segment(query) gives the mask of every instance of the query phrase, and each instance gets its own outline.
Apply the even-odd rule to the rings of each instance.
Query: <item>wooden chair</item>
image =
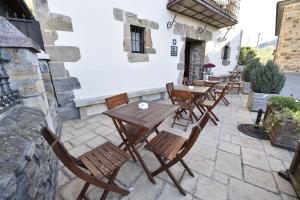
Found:
[[[169,176],[172,180],[176,186],[183,195],[187,195],[185,191],[177,180],[174,176],[170,170],[170,168],[179,162],[181,163],[187,172],[194,178],[194,174],[184,161],[183,159],[191,149],[199,136],[201,131],[203,130],[209,119],[209,113],[205,112],[204,114],[198,122],[196,126],[193,128],[189,137],[187,140],[184,138],[175,134],[166,131],[162,131],[149,142],[145,147],[148,150],[154,153],[154,154],[162,166],[160,167],[152,173],[152,176],[156,176],[161,173],[165,171]]]
[[[214,100],[204,100],[201,104],[200,106],[203,107],[205,107],[210,114],[211,114],[210,118],[215,125],[217,125],[217,122],[215,121],[219,121],[218,117],[214,114],[212,110],[217,106],[224,96],[227,90],[228,90],[228,86],[225,86],[222,90],[219,96]]]
[[[193,115],[197,121],[198,119],[196,115],[193,111],[193,110],[195,107],[194,103],[193,102],[193,97],[188,91],[174,90],[172,92],[173,102],[174,100],[175,104],[180,106],[180,109],[184,110],[189,112],[188,117],[189,118],[184,118],[182,117],[181,119],[187,120],[187,124],[185,125],[178,123],[175,121],[180,119],[179,117],[181,113],[177,111],[172,124],[172,128],[176,124],[180,126],[184,126],[186,129],[184,130],[187,130],[190,120],[193,124]]]
[[[166,86],[167,92],[170,99],[173,105],[176,105],[176,103],[173,98],[172,93],[174,89],[174,84],[172,81],[171,83],[167,83]],[[186,115],[187,113],[187,112],[181,108],[180,108],[174,113],[178,113],[181,118],[182,118],[182,113],[183,111]],[[177,114],[176,116],[178,116]]]
[[[138,134],[139,130],[138,128],[132,125],[128,124],[122,124],[118,123],[116,119],[112,119],[113,122],[120,136],[123,141],[119,146],[120,147],[126,146],[126,145],[132,138],[136,137],[136,134]],[[115,108],[115,107],[124,105],[129,103],[129,101],[127,93],[123,93],[105,99],[106,105],[108,109],[109,110]],[[155,129],[150,131],[146,133],[144,138],[142,138],[139,142],[147,141],[147,138],[151,133],[156,132],[158,133],[159,131],[155,128]],[[136,161],[137,160],[135,156],[134,157],[133,149],[129,147],[128,151],[134,161]]]
[[[78,177],[86,182],[78,196],[77,200],[86,199],[85,194],[89,186],[92,185],[104,189],[104,191],[100,199],[103,200],[105,199],[110,191],[118,193],[122,195],[128,195],[129,191],[121,188],[115,184],[115,180],[121,166],[129,159],[129,155],[122,150],[112,144],[108,142],[78,157],[78,159],[69,154],[62,143],[60,142],[58,137],[47,128],[45,126],[41,131],[43,136],[47,142],[52,148],[54,152],[60,161],[74,174]],[[109,179],[107,183],[101,180],[105,178]]]
[[[135,141],[135,143],[131,145],[129,145],[130,141],[134,140],[139,137],[140,132],[140,128],[132,125],[131,124],[123,123],[120,121],[113,118],[112,119],[112,120],[119,134],[123,141],[118,147],[123,148],[124,145],[124,151],[128,151],[133,160],[136,161],[138,160],[141,164],[144,170],[152,182],[155,183],[155,182],[149,171],[147,167],[137,150],[137,149],[142,146],[137,144],[142,144],[145,140],[146,144],[148,142],[147,138],[154,132],[159,133],[159,132],[156,126],[151,130],[147,131],[144,135],[144,136]],[[105,99],[106,105],[109,110],[115,108],[115,107],[124,105],[129,103],[127,92],[122,94],[116,95]]]

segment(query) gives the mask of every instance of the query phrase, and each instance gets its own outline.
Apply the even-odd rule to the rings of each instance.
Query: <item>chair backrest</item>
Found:
[[[193,86],[198,86],[202,87],[206,86],[206,85],[205,81],[193,81]]]
[[[106,105],[108,109],[109,110],[121,105],[128,104],[129,102],[128,96],[127,93],[121,93],[123,94],[114,95],[116,96],[109,97],[105,99]]]
[[[184,157],[191,149],[197,140],[201,132],[205,127],[210,117],[210,115],[207,110],[199,120],[196,125],[192,130],[190,135],[188,139],[183,146],[182,150],[181,151],[177,156],[178,158],[176,159],[180,159]]]
[[[225,85],[222,90],[222,91],[218,97],[214,102],[214,103],[212,107],[213,109],[217,104],[218,106],[219,101],[220,102],[227,92],[229,87],[228,85]]]
[[[42,135],[50,146],[52,147],[52,149],[60,161],[74,174],[79,177],[84,179],[88,174],[87,174],[79,167],[84,167],[81,162],[81,161],[75,158],[71,155],[69,153],[61,142],[60,142],[58,137],[50,130],[46,127],[43,127],[41,131]]]
[[[183,85],[188,86],[189,85],[189,81],[188,77],[184,77],[183,80]]]
[[[172,93],[174,89],[174,84],[172,81],[171,83],[167,83],[166,86],[166,90],[167,88],[168,95],[173,105],[175,104],[173,98]]]
[[[177,102],[185,102],[189,104],[193,103],[192,102],[192,95],[188,92],[190,91],[186,91],[178,90],[174,89],[172,92],[173,101],[176,103]]]

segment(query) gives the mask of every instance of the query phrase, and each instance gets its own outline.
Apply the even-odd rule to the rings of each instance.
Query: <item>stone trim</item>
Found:
[[[78,47],[68,46],[59,46],[54,44],[58,37],[57,31],[65,31],[72,32],[73,30],[72,19],[69,17],[61,14],[50,12],[47,0],[34,0],[35,9],[37,18],[40,22],[45,49],[46,53],[50,55],[50,59],[48,63],[49,67],[50,77],[53,83],[55,95],[59,108],[59,116],[64,120],[73,119],[79,117],[79,110],[75,107],[73,90],[76,89],[80,89],[80,84],[77,78],[70,76],[64,65],[65,62],[76,62],[81,59],[80,50]]]
[[[136,14],[129,12],[127,12],[123,10],[118,8],[114,8],[113,11],[113,15],[115,20],[120,21],[124,23],[123,28],[123,51],[127,53],[127,57],[129,62],[133,63],[140,62],[149,62],[149,54],[156,54],[156,50],[153,46],[151,31],[152,29],[157,30],[159,29],[159,24],[153,21],[145,19],[140,19]],[[131,38],[131,34],[130,25],[134,25],[140,27],[145,28],[144,36],[145,38],[145,43],[144,45],[145,51],[143,54],[139,53],[132,53]]]

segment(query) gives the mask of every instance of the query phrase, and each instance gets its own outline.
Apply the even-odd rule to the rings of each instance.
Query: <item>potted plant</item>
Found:
[[[266,130],[273,145],[282,148],[295,151],[295,150],[300,139],[300,101],[291,97],[275,96],[269,98],[267,110],[265,119],[263,125]]]
[[[251,72],[256,68],[261,66],[260,61],[259,63],[259,58],[256,58],[252,60],[248,62],[248,63],[244,69],[242,73],[243,87],[243,94],[249,94],[250,88],[250,82]]]
[[[265,64],[260,64],[261,66],[256,68],[252,70],[250,79],[251,87],[250,93],[249,93],[247,105],[249,110],[253,111],[257,111],[261,109],[264,111],[266,110],[268,99],[270,96],[274,96],[279,94],[281,91],[285,83],[286,79],[284,74],[279,71],[279,67],[271,61],[269,61]]]
[[[255,49],[250,47],[241,47],[238,61],[238,65],[241,67],[238,67],[242,70],[244,70],[244,67],[251,61],[256,58],[257,54]]]
[[[215,67],[216,65],[212,63],[208,63],[203,65],[204,71],[204,80],[207,80],[209,76],[213,75],[212,74],[211,69]]]

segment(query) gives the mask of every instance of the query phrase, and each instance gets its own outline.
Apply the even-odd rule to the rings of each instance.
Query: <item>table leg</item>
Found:
[[[150,181],[154,184],[156,184],[156,182],[151,174],[150,170],[149,170],[141,156],[137,150],[133,145],[132,148],[137,158],[142,166],[142,167],[146,173]]]

